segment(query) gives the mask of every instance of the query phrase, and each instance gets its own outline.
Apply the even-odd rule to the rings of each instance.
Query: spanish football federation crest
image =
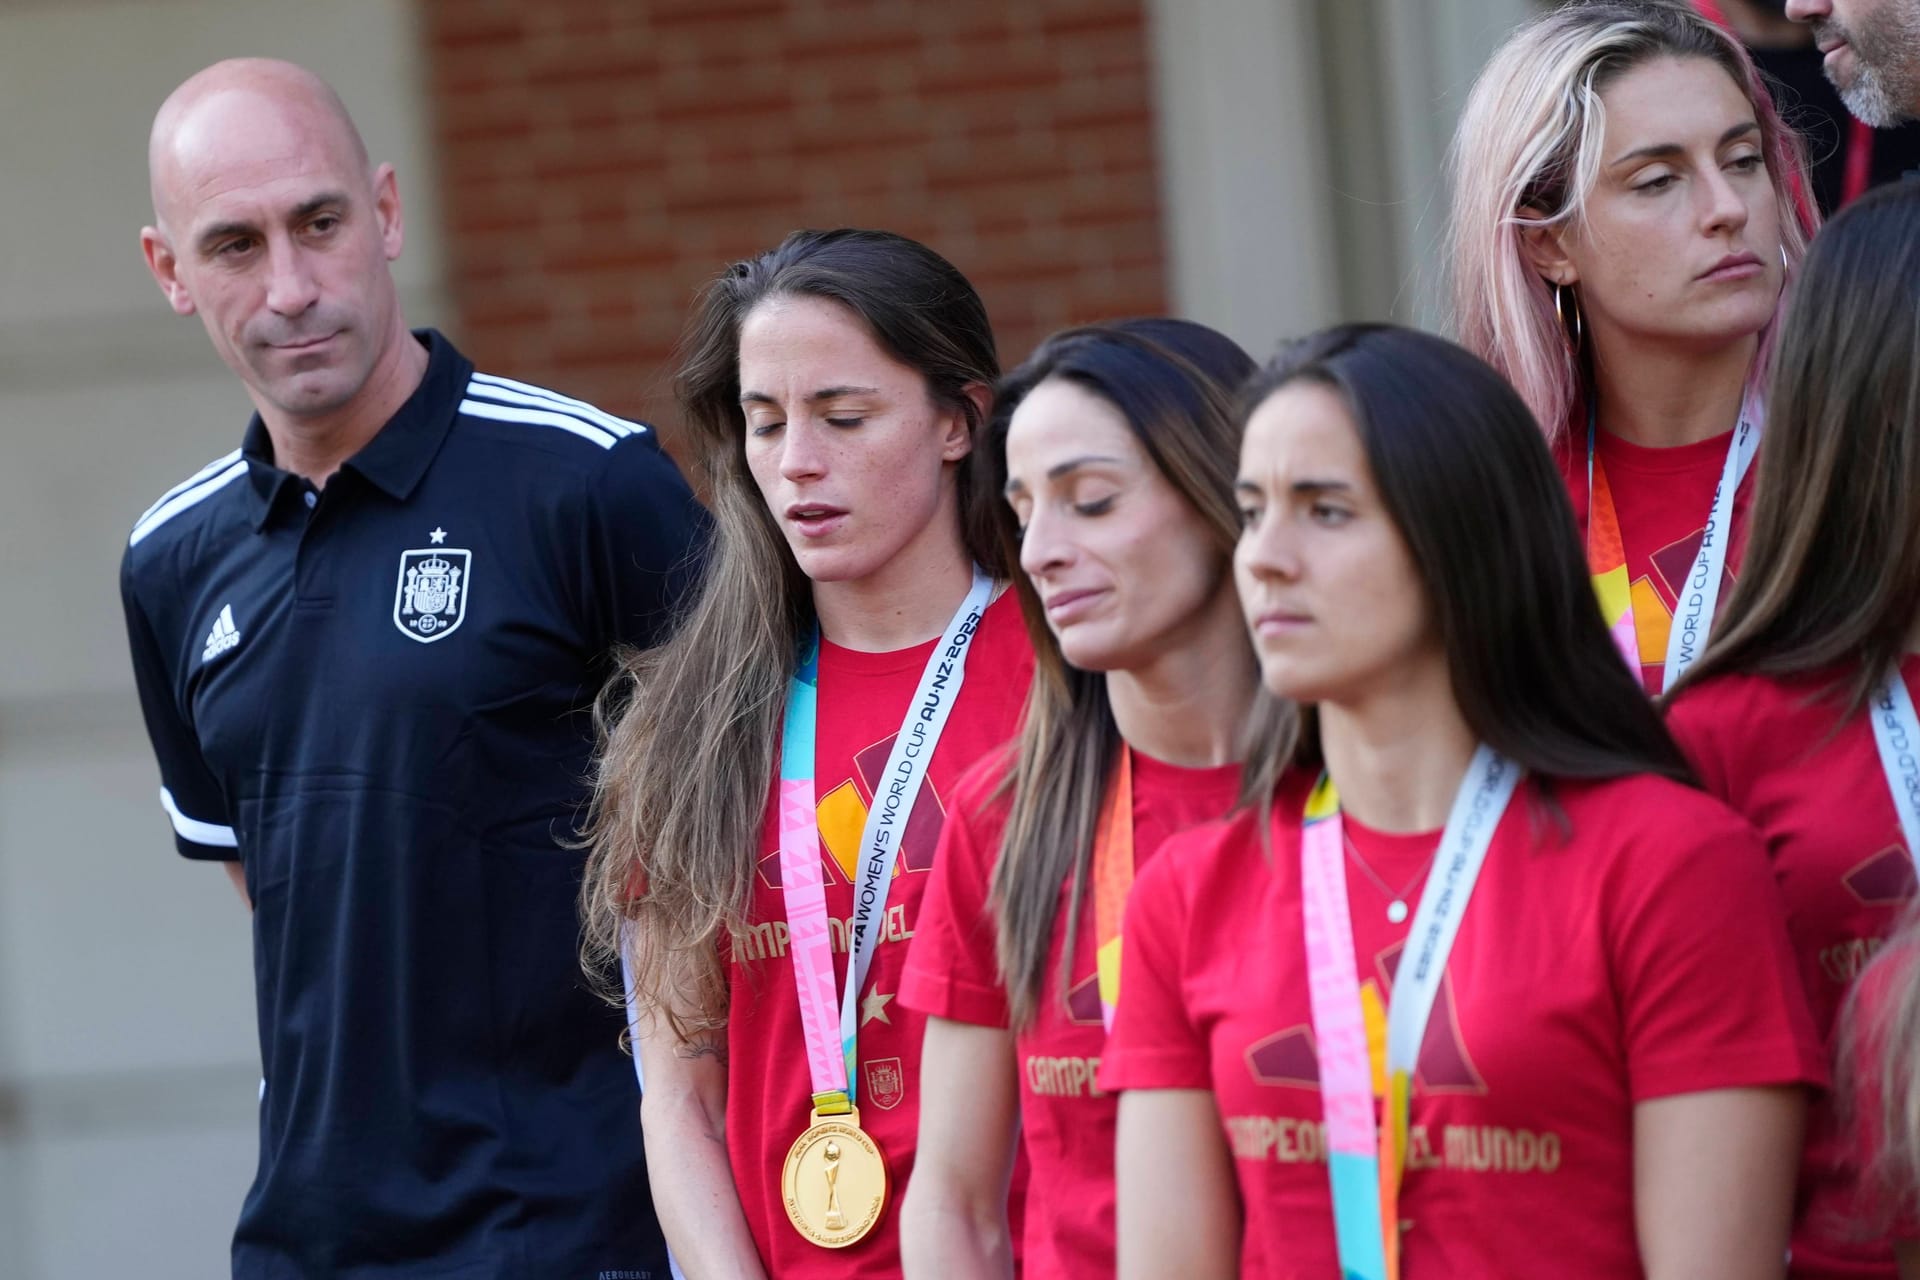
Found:
[[[470,587],[471,557],[470,550],[435,547],[402,552],[393,617],[394,623],[403,634],[424,644],[437,641],[456,631],[464,619]]]
[[[891,1110],[897,1107],[904,1098],[904,1074],[900,1057],[891,1057],[871,1061],[865,1064],[866,1086],[865,1100],[878,1109]]]

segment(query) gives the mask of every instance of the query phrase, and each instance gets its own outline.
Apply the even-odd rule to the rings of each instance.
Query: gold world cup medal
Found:
[[[822,1248],[843,1248],[859,1242],[878,1225],[887,1200],[890,1179],[886,1162],[875,1142],[860,1128],[857,1108],[845,1114],[824,1117],[813,1111],[811,1125],[793,1142],[782,1171],[782,1198],[790,1221],[802,1236]]]

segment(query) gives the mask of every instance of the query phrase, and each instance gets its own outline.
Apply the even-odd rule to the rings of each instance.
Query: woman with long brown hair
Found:
[[[1008,1232],[1006,1175],[1018,1146],[1029,1156],[1023,1273],[1031,1280],[1109,1277],[1113,1274],[1113,1102],[1094,1083],[1117,978],[1119,918],[1132,877],[1172,831],[1228,812],[1239,794],[1250,721],[1274,742],[1278,707],[1262,693],[1234,593],[1229,559],[1237,528],[1230,485],[1238,438],[1230,397],[1254,364],[1230,339],[1190,321],[1150,319],[1066,331],[1049,339],[1001,384],[984,451],[1002,543],[1025,571],[1016,579],[1038,663],[1019,740],[978,764],[957,792],[903,982],[902,1001],[928,1014],[918,1172],[904,1212],[905,1266],[908,1277],[995,1277],[992,1243]],[[1255,795],[1270,782],[1272,751],[1246,771]]]
[[[1136,881],[1127,909],[1119,1012],[1101,1069],[1102,1086],[1122,1090],[1118,1129],[1119,1273],[1124,1280],[1437,1276],[1756,1280],[1778,1276],[1787,1237],[1804,1083],[1822,1078],[1759,841],[1736,815],[1692,786],[1682,757],[1611,646],[1593,603],[1564,490],[1532,417],[1497,373],[1455,346],[1409,330],[1361,325],[1328,331],[1291,348],[1251,384],[1237,486],[1245,526],[1234,567],[1267,692],[1303,708],[1291,768],[1258,809],[1175,836]]]
[[[896,1200],[913,1167],[923,1020],[898,1005],[899,978],[951,789],[972,761],[1012,736],[1032,662],[1015,603],[998,592],[1005,559],[975,503],[969,463],[998,372],[986,311],[966,278],[926,246],[888,232],[796,232],[775,249],[732,266],[707,288],[689,330],[676,386],[712,501],[716,530],[701,596],[664,646],[628,658],[599,762],[584,908],[592,967],[626,966],[644,1084],[641,1119],[660,1221],[682,1267],[697,1277],[885,1277],[899,1274]]]
[[[1774,364],[1769,428],[1759,461],[1759,488],[1745,569],[1705,656],[1673,693],[1668,722],[1708,788],[1746,816],[1765,837],[1818,1031],[1831,1041],[1839,1012],[1861,968],[1892,934],[1916,895],[1915,856],[1920,850],[1920,734],[1910,691],[1920,682],[1920,272],[1920,184],[1907,182],[1871,193],[1842,212],[1814,243],[1787,315]],[[1860,1199],[1861,1161],[1830,1107],[1816,1107],[1802,1168],[1792,1270],[1795,1277],[1892,1276],[1895,1262],[1885,1225]],[[1885,1080],[1885,1094],[1912,1106],[1920,1080]],[[1915,1187],[1907,1184],[1898,1195],[1914,1208]],[[1899,999],[1920,1000],[1919,984]]]
[[[1615,641],[1652,694],[1670,686],[1705,646],[1723,586],[1739,563],[1752,485],[1745,480],[1763,429],[1769,340],[1780,298],[1813,225],[1798,140],[1783,123],[1743,46],[1686,4],[1656,0],[1598,0],[1563,5],[1521,27],[1493,56],[1473,87],[1455,135],[1450,243],[1454,335],[1514,384],[1554,447],[1584,538],[1592,580]]]

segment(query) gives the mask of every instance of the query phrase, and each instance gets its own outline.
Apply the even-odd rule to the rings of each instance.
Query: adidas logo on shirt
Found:
[[[242,637],[234,621],[230,604],[223,606],[206,639],[202,657],[204,663],[237,647]]]

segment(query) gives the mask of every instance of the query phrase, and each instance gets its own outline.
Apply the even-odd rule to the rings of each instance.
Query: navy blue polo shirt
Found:
[[[706,527],[703,514],[650,431],[549,391],[480,374],[442,336],[428,331],[426,377],[402,410],[319,491],[274,465],[271,441],[256,416],[241,448],[165,495],[135,526],[121,568],[134,671],[179,852],[191,858],[240,859],[252,901],[259,1034],[264,1073],[258,1169],[233,1240],[235,1277],[378,1276],[637,1280],[668,1275],[645,1175],[631,1065],[617,1044],[624,1017],[591,994],[578,968],[576,898],[584,854],[564,846],[587,796],[592,702],[613,645],[653,643],[689,580]]]

